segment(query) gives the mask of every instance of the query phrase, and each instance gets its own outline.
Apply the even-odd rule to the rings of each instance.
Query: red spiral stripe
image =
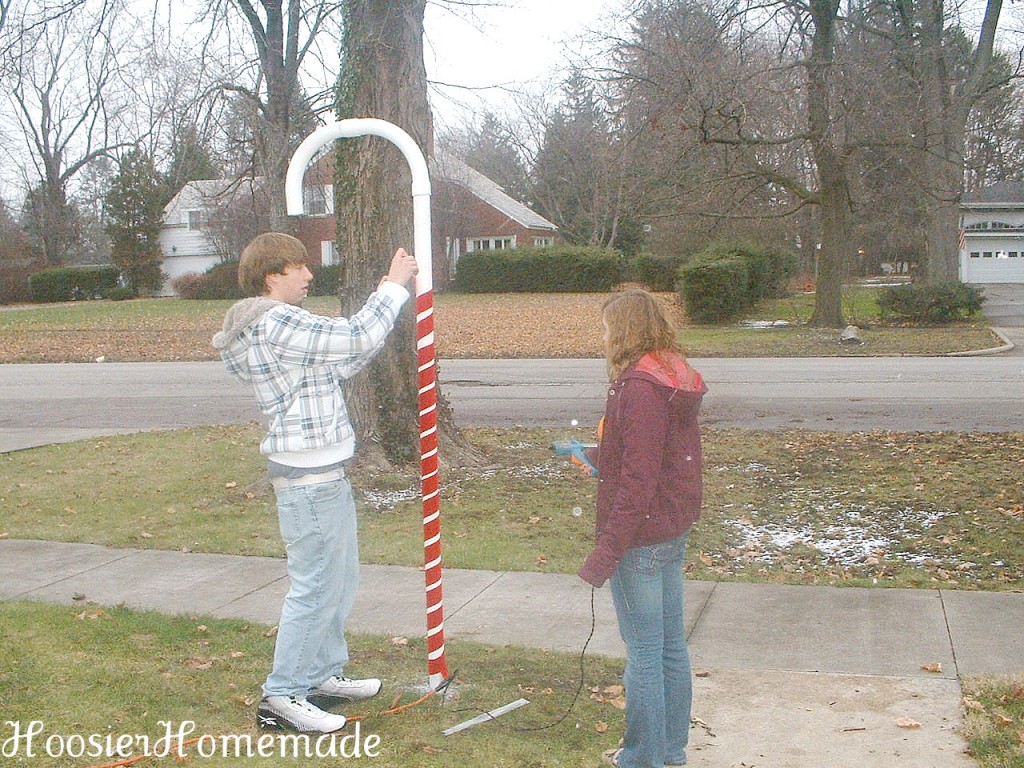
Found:
[[[438,427],[436,361],[435,355],[432,290],[416,296],[416,342],[417,346],[421,467],[421,488],[423,505],[424,559],[428,668],[431,685],[437,685],[449,676],[445,656],[443,610],[439,464],[438,459]]]

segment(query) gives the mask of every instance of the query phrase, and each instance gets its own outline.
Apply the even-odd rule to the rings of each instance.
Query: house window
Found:
[[[1015,225],[1002,221],[984,221],[974,223],[966,226],[964,230],[986,231],[1018,229]]]
[[[303,188],[303,202],[305,215],[310,216],[325,216],[333,214],[333,185],[316,185]]]
[[[970,258],[980,258],[980,252],[970,252]]]
[[[469,238],[469,251],[514,249],[516,246],[516,240],[514,236],[512,237],[495,237]]]
[[[542,248],[551,247],[553,244],[553,238],[549,237],[533,237],[533,246],[538,248]]]
[[[321,241],[321,262],[322,266],[328,266],[335,265],[340,263],[335,241],[332,240],[328,241]]]
[[[1008,253],[1008,257],[1011,258],[1017,258],[1018,256],[1018,252],[1016,251],[1009,251]]]
[[[993,253],[989,251],[986,251],[982,253],[983,258],[992,258],[993,254]]]
[[[186,211],[187,221],[187,229],[190,231],[200,231],[202,228],[204,217],[202,209],[194,209]]]

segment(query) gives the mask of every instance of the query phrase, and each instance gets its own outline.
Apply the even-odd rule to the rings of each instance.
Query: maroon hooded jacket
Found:
[[[582,579],[599,588],[614,572],[626,549],[670,541],[689,529],[699,517],[702,500],[702,454],[697,416],[703,395],[707,389],[700,374],[678,355],[649,353],[611,384],[608,391],[603,432],[595,463],[598,469],[596,544],[579,572]]]

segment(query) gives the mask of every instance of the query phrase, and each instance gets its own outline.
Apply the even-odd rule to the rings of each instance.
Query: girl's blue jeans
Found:
[[[622,768],[661,768],[665,765],[685,765],[692,704],[692,678],[683,617],[683,565],[688,532],[670,542],[628,549],[610,580],[610,584],[621,635],[628,649],[624,680],[626,694],[626,728],[623,747],[618,764]]]
[[[356,510],[349,481],[343,475],[340,480],[276,489],[280,531],[287,550],[287,569],[291,584],[283,605],[277,633],[273,668],[263,687],[264,696],[304,696],[333,675],[341,675],[348,658],[348,648],[344,633],[344,626],[355,599],[359,579]]]

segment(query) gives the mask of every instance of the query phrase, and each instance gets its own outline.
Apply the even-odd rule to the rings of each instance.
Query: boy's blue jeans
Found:
[[[354,602],[358,585],[358,556],[356,512],[350,484],[343,474],[339,480],[276,489],[280,531],[287,549],[287,569],[291,584],[283,605],[277,633],[273,668],[263,687],[264,696],[304,696],[333,675],[341,675],[349,656],[343,628]]]
[[[688,532],[670,542],[628,549],[610,580],[610,584],[621,635],[628,649],[624,678],[626,693],[626,728],[623,747],[618,764],[622,768],[661,768],[665,765],[685,765],[692,704],[692,679],[683,616],[683,565]]]

